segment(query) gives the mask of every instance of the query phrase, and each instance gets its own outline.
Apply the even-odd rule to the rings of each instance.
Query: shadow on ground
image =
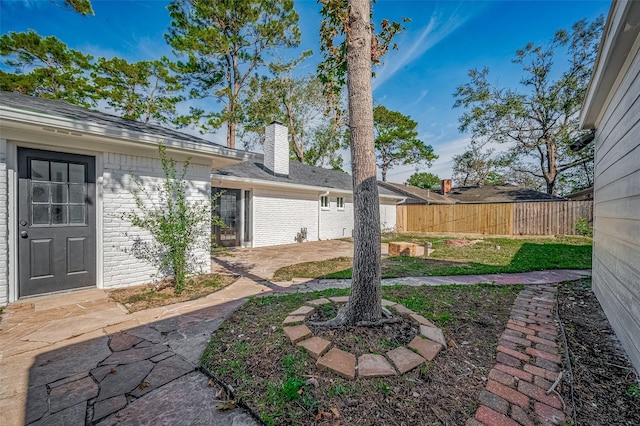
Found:
[[[118,331],[111,334],[66,346],[37,355],[29,371],[24,423],[33,425],[50,424],[76,425],[83,424],[119,425],[162,424],[250,425],[256,424],[249,414],[239,410],[217,411],[216,389],[210,387],[208,379],[198,369],[203,351],[212,334],[229,315],[247,300],[243,299],[205,308],[185,314]]]

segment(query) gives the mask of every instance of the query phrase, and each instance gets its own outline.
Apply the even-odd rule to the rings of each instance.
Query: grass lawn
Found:
[[[554,269],[589,269],[592,264],[592,238],[567,236],[552,238],[519,239],[513,238],[484,238],[467,246],[453,246],[445,243],[446,237],[435,237],[422,234],[401,234],[383,238],[383,242],[398,241],[412,242],[421,245],[431,242],[434,251],[430,258],[412,257],[388,257],[382,259],[382,272],[384,277],[425,276],[507,273]],[[351,258],[338,258],[320,262],[307,262],[283,267],[276,271],[273,278],[276,281],[285,281],[294,278],[351,278]]]
[[[402,375],[379,378],[361,378],[346,380],[333,373],[318,369],[313,358],[303,349],[292,344],[283,331],[282,322],[288,313],[302,306],[305,301],[325,296],[346,295],[348,290],[328,290],[320,292],[253,298],[231,316],[214,334],[203,356],[203,366],[222,382],[233,387],[236,400],[250,407],[266,425],[335,425],[338,421],[343,425],[440,424],[462,424],[473,415],[478,405],[478,394],[485,384],[483,380],[493,366],[498,338],[505,326],[514,299],[523,286],[503,286],[480,285],[474,286],[413,287],[397,286],[382,288],[382,297],[398,302],[431,320],[442,329],[446,339],[453,342],[432,361]],[[369,331],[362,335],[352,327],[345,331],[354,339],[348,342],[351,354],[373,353],[397,347],[383,327],[358,327]],[[333,342],[341,349],[347,349],[338,341]]]

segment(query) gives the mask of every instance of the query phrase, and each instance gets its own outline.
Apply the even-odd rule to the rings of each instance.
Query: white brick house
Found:
[[[212,171],[211,184],[214,189],[223,191],[219,201],[219,214],[228,226],[218,230],[218,239],[221,244],[229,246],[257,247],[293,243],[297,241],[313,241],[351,237],[353,232],[353,204],[352,177],[345,173],[311,166],[289,160],[289,145],[286,127],[274,122],[265,132],[264,156]],[[396,219],[396,204],[407,197],[379,185],[381,226],[383,230],[395,229]]]
[[[125,250],[133,243],[126,234],[140,233],[121,218],[122,213],[134,207],[132,172],[149,190],[162,181],[163,174],[158,152],[158,143],[164,143],[170,156],[180,161],[192,157],[187,179],[191,199],[209,200],[210,194],[210,173],[212,169],[226,166],[251,157],[249,153],[229,149],[189,135],[88,110],[61,102],[4,92],[0,92],[0,306],[25,296],[90,286],[102,288],[140,284],[148,281],[156,268],[135,258]],[[210,267],[209,253],[201,253],[205,270]]]

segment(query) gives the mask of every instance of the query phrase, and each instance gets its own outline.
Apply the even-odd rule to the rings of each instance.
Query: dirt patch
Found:
[[[407,346],[419,333],[419,327],[414,323],[404,320],[398,322],[372,327],[343,327],[332,329],[310,325],[309,326],[315,336],[321,337],[332,342],[333,346],[350,353],[357,357],[364,354],[383,354],[393,349],[403,346]],[[308,322],[319,322],[328,320],[336,316],[337,310],[336,305],[322,305],[313,315],[308,318]]]
[[[383,298],[395,301],[435,322],[443,331],[447,339],[455,342],[432,361],[403,375],[383,378],[346,380],[316,367],[315,362],[303,349],[294,346],[284,334],[281,325],[286,316],[306,301],[326,296],[347,294],[340,290],[253,299],[235,313],[216,331],[205,354],[205,366],[218,378],[233,387],[236,397],[254,411],[267,424],[333,425],[337,422],[352,425],[426,425],[441,424],[462,425],[473,416],[478,405],[478,394],[484,387],[488,373],[495,363],[497,341],[505,326],[513,301],[522,286],[452,286],[448,287],[395,287],[383,289]],[[397,330],[387,329],[390,336],[384,337],[384,329],[353,333],[345,331],[343,344],[353,353],[385,352],[410,338],[410,330],[400,323]]]
[[[176,295],[172,286],[162,288],[158,283],[150,283],[138,286],[117,289],[109,292],[108,295],[111,299],[123,305],[130,313],[180,302],[196,299],[205,296],[221,289],[229,285],[237,280],[238,276],[234,275],[214,274],[204,274],[188,279],[184,290],[180,295]]]
[[[564,326],[573,375],[573,396],[575,403],[575,425],[640,425],[640,391],[636,374],[614,333],[598,301],[590,287],[589,279],[575,282],[562,284],[558,290],[559,315]],[[571,387],[563,386],[563,397],[565,401],[571,402]]]

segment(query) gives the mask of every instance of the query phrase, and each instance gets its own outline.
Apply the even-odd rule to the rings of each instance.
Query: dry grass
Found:
[[[156,290],[157,284],[151,283],[138,286],[119,289],[111,291],[108,295],[111,299],[125,306],[130,313],[152,308],[195,299],[205,296],[221,289],[235,282],[239,278],[236,276],[217,274],[203,274],[188,279],[184,291],[179,295],[174,294],[174,288],[170,286]]]

